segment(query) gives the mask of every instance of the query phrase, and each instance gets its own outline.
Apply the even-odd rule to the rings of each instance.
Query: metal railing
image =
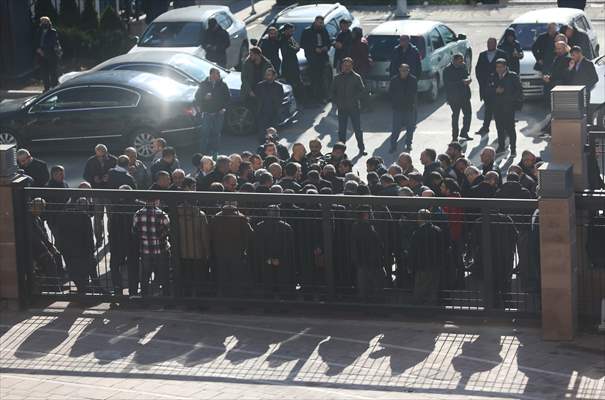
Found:
[[[517,200],[280,194],[59,189],[17,188],[17,224],[25,227],[18,234],[24,244],[19,251],[19,263],[24,288],[29,297],[45,296],[66,297],[76,295],[105,296],[122,301],[128,296],[145,299],[241,299],[245,301],[343,304],[430,308],[460,312],[501,311],[533,314],[539,311],[539,274],[537,200]],[[133,234],[133,219],[136,212],[154,200],[160,206],[153,216],[169,218],[164,237],[170,247],[150,256],[140,241],[146,238],[140,224]],[[36,198],[46,199],[46,206],[42,211]]]
[[[589,149],[588,158],[589,178],[589,182],[591,189],[605,189],[603,182],[605,178],[605,130],[595,128],[591,128],[588,133]]]

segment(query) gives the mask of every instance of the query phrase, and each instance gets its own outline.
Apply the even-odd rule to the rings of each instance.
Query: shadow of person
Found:
[[[501,336],[499,334],[487,332],[488,333],[481,333],[475,340],[469,341],[465,341],[462,345],[462,352],[452,359],[452,364],[453,368],[462,375],[458,383],[457,390],[464,390],[473,374],[489,371],[495,367],[495,365],[501,364],[503,360],[500,354],[502,350]],[[479,388],[479,390],[493,391],[492,387]],[[488,385],[490,381],[485,381],[481,380],[482,385]]]
[[[201,337],[197,334],[197,341],[193,350],[186,354],[183,360],[183,365],[187,367],[191,367],[196,365],[209,363],[225,353],[226,349],[225,341],[228,337],[233,335],[232,328],[222,327],[214,327],[206,324]]]
[[[60,346],[69,336],[69,331],[81,315],[81,309],[72,302],[61,313],[57,313],[57,317],[48,317],[52,319],[47,323],[39,327],[34,331],[22,342],[14,353],[15,357],[22,359],[31,359],[44,357]],[[49,315],[47,314],[30,318],[31,323],[36,323],[36,321],[44,318]]]
[[[157,327],[149,326],[145,327],[151,338],[139,346],[132,360],[140,365],[149,365],[158,364],[169,360],[180,359],[181,363],[185,362],[183,356],[192,350],[194,345],[198,340],[199,327],[195,325],[186,324],[175,321],[166,321],[163,323],[153,323]]]
[[[287,362],[294,360],[299,360],[293,370],[297,370],[298,365],[302,366],[311,355],[319,344],[327,338],[323,336],[309,335],[308,336],[309,328],[306,328],[298,334],[285,340],[280,343],[278,348],[269,355],[266,360],[268,363],[270,368],[277,368]]]
[[[327,365],[328,369],[325,373],[326,376],[336,376],[343,372],[345,368],[351,365],[369,348],[371,340],[379,334],[379,332],[373,331],[367,331],[352,334],[348,334],[344,340],[338,337],[330,336],[329,339],[320,343],[318,349],[318,354]]]
[[[429,334],[425,331],[414,331],[406,330],[402,331],[388,332],[377,342],[382,348],[369,354],[369,358],[376,359],[383,357],[390,357],[391,376],[396,376],[400,375],[411,368],[424,362],[430,354],[434,351],[438,334]],[[405,348],[399,347],[405,344]]]
[[[241,364],[247,360],[257,358],[265,354],[269,349],[271,344],[281,342],[279,341],[286,339],[285,334],[254,330],[245,329],[239,329],[233,334],[237,340],[236,345],[227,352],[225,358],[235,365]]]

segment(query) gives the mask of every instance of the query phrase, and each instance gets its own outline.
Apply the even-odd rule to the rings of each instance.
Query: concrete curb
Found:
[[[246,25],[248,25],[257,20],[267,15],[271,12],[271,9],[270,9],[251,15],[243,20]]]
[[[28,90],[0,90],[0,99],[15,99],[29,97],[38,95],[42,93],[42,91]]]

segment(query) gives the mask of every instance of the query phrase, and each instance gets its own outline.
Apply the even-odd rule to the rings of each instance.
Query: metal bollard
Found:
[[[599,332],[605,333],[605,298],[602,298],[601,305],[601,322],[598,328]]]

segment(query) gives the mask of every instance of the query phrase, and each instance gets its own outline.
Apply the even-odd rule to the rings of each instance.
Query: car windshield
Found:
[[[379,62],[390,61],[390,59],[393,48],[399,44],[399,36],[389,35],[370,35],[368,38],[369,51],[372,59]],[[424,37],[420,36],[411,36],[411,41],[418,49],[423,59],[426,49]]]
[[[183,54],[179,54],[171,58],[170,63],[176,68],[183,71],[188,75],[194,78],[196,81],[201,82],[209,76],[210,68],[218,68],[222,77],[223,77],[230,72],[211,63],[196,57]]]
[[[137,46],[148,47],[196,47],[200,45],[204,31],[202,23],[196,22],[153,22],[147,29],[140,40]]]
[[[512,24],[510,27],[514,29],[516,33],[517,40],[518,40],[523,50],[531,50],[532,46],[534,43],[538,35],[542,33],[547,31],[547,23],[524,23],[522,24]]]

